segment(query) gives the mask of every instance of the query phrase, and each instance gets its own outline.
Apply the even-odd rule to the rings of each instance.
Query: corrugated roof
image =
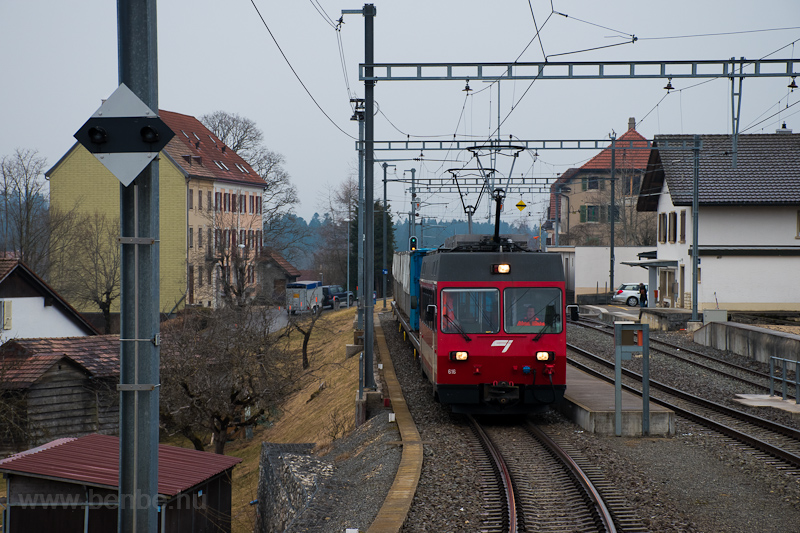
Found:
[[[699,170],[699,201],[701,205],[800,205],[800,135],[788,133],[739,135],[736,169],[732,167],[732,137],[728,135],[700,135],[701,144]],[[654,141],[648,170],[643,181],[639,203],[639,210],[656,210],[658,196],[666,179],[673,204],[677,206],[691,205],[692,199],[694,159],[692,135],[656,135]],[[667,144],[673,146],[685,146],[685,148],[659,149]]]
[[[0,461],[0,472],[23,474],[116,489],[118,485],[119,471],[119,437],[93,434],[75,439],[59,439],[36,449],[21,453]],[[158,445],[158,493],[168,497],[177,495],[242,462],[239,458],[164,445]]]
[[[235,152],[229,148],[195,117],[160,109],[160,117],[175,134],[164,149],[175,162],[188,174],[192,176],[262,187],[266,187],[266,183],[247,162]],[[225,166],[220,168],[215,161]]]

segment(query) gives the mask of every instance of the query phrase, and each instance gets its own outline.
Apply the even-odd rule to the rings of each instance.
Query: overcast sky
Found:
[[[361,15],[345,15],[339,34],[333,27],[343,9],[360,9],[364,4],[328,0],[256,1],[162,0],[158,4],[159,108],[195,116],[221,109],[250,118],[263,130],[267,147],[283,154],[302,201],[295,211],[308,221],[315,211],[323,211],[330,192],[358,167],[354,139],[359,133],[348,99],[365,95],[357,66],[364,60],[364,24]],[[491,2],[468,0],[375,0],[375,62],[473,62],[550,61],[709,60],[799,57],[800,2],[789,0],[567,2],[563,0],[506,0]],[[73,134],[118,86],[116,1],[3,0],[0,4],[0,48],[2,56],[0,155],[9,155],[17,148],[36,149],[52,166],[74,144]],[[672,80],[676,90],[665,97],[666,79],[640,80],[505,81],[500,84],[501,135],[524,139],[600,139],[626,131],[629,116],[637,118],[637,131],[646,137],[675,133],[729,133],[731,129],[731,82],[722,78],[692,88],[699,80]],[[379,82],[374,93],[380,110],[375,123],[375,140],[442,139],[489,136],[498,126],[498,86],[473,80],[468,97],[461,81]],[[748,133],[774,132],[783,121],[797,132],[800,128],[797,102],[800,92],[788,90],[789,77],[744,80],[740,129]],[[514,176],[552,177],[597,155],[586,151],[547,151],[534,160],[532,153],[521,153],[514,166]],[[467,165],[469,153],[439,152],[427,152],[421,161],[397,161],[389,171],[391,179],[414,167],[419,179],[439,177],[444,169]],[[503,217],[510,222],[522,216],[539,223],[547,200],[544,194],[511,195]],[[462,217],[459,198],[421,191],[426,216]],[[403,184],[389,184],[393,211],[409,211],[410,195]],[[413,159],[420,153],[376,152],[376,158]],[[495,165],[502,176],[510,171],[510,158],[503,158]],[[520,199],[530,206],[522,213],[512,206]],[[293,68],[323,112],[318,107],[292,72]],[[375,175],[379,181],[384,172],[376,166]],[[375,196],[383,192],[378,180]]]

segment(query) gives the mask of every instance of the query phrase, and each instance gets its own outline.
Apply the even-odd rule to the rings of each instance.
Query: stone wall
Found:
[[[334,466],[311,455],[315,444],[277,444],[264,442],[262,446],[258,491],[257,524],[255,531],[262,533],[282,532],[290,528],[312,501],[322,486],[324,481],[333,475]]]

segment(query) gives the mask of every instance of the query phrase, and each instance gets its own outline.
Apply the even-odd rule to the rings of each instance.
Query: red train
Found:
[[[515,414],[535,411],[562,399],[566,386],[565,286],[562,262],[559,254],[528,251],[526,236],[499,236],[496,231],[494,236],[463,235],[451,237],[442,248],[396,254],[394,271],[403,275],[395,281],[396,309],[420,356],[422,368],[433,386],[434,394],[441,403],[451,405],[454,412]],[[424,253],[418,273],[414,271],[413,256]],[[407,318],[419,312],[419,327]],[[418,286],[414,281],[418,274]]]

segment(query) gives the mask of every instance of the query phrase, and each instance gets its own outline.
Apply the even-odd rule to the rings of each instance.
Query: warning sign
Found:
[[[525,209],[526,205],[524,202],[525,201],[520,200],[516,205],[517,208],[521,211],[522,211]]]

